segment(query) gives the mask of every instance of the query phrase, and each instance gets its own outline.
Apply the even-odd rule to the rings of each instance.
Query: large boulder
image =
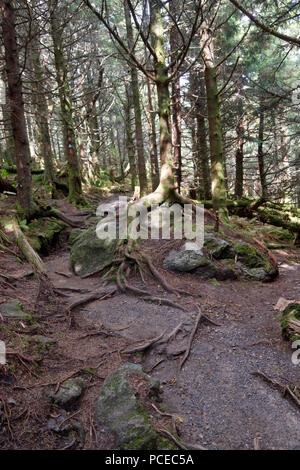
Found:
[[[82,276],[89,274],[97,270],[100,270],[110,265],[113,259],[115,251],[117,247],[118,241],[117,239],[101,239],[97,237],[95,225],[81,234],[79,234],[71,249],[70,256],[70,263],[73,270],[77,275]]]
[[[151,425],[146,411],[137,399],[137,392],[133,384],[137,384],[137,390],[142,389],[148,389],[149,393],[153,392],[159,388],[159,382],[149,376],[143,372],[141,366],[128,363],[108,375],[103,384],[95,406],[95,418],[98,425],[106,427],[115,437],[116,443],[121,450],[150,450],[156,448],[157,435],[154,429]]]

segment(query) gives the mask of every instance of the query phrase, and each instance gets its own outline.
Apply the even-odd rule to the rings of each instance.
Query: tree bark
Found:
[[[20,69],[15,22],[15,11],[10,0],[1,0],[0,4],[2,13],[2,32],[5,51],[5,57],[8,87],[8,92],[10,103],[11,118],[12,130],[16,154],[17,174],[18,185],[17,190],[18,210],[26,217],[32,216],[35,210],[32,192],[32,181],[30,165],[31,163],[31,157],[26,127],[23,96],[22,89],[22,81],[20,73]]]
[[[241,199],[243,195],[243,191],[244,169],[244,154],[243,150],[244,144],[244,133],[245,129],[244,128],[243,117],[244,116],[240,115],[236,128],[237,140],[237,147],[235,157],[236,170],[235,179],[235,196],[237,199]],[[243,112],[242,107],[241,110]]]

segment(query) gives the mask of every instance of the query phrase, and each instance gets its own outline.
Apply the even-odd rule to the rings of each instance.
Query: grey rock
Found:
[[[96,270],[102,269],[110,264],[113,258],[118,241],[117,239],[98,239],[96,232],[96,226],[92,226],[81,234],[76,240],[71,249],[70,258],[71,267],[77,275],[81,276],[89,274]]]
[[[7,303],[0,305],[0,312],[3,317],[7,317],[27,320],[31,318],[31,316],[25,312],[24,312],[22,304],[16,299],[15,299]]]
[[[258,281],[267,282],[270,280],[270,272],[266,272],[263,267],[253,268],[249,268],[241,263],[241,269],[244,276],[249,279]]]
[[[84,380],[80,377],[75,377],[77,378],[72,378],[65,381],[60,385],[59,389],[56,393],[50,392],[50,396],[55,403],[64,408],[68,408],[74,404],[78,400],[82,394],[84,386]]]
[[[217,276],[217,274],[219,270],[211,261],[207,260],[207,263],[203,265],[198,267],[195,271],[192,271],[199,277],[202,279],[209,279]]]
[[[227,241],[220,238],[210,232],[205,232],[204,237],[204,247],[209,251],[210,255],[216,259],[233,258],[235,254],[234,251],[233,247]]]
[[[187,242],[179,251],[173,250],[168,255],[164,260],[163,264],[166,269],[177,271],[185,272],[189,272],[199,267],[204,267],[210,264],[210,262],[204,255],[201,249],[197,249],[197,245],[195,243],[195,249],[191,249],[192,247],[190,242]]]
[[[143,372],[141,366],[134,364],[125,364],[125,365],[108,375],[104,382],[95,406],[95,418],[99,426],[105,426],[112,432],[119,447],[124,450],[155,449],[157,436],[155,431],[149,423],[147,415],[145,411],[138,402],[134,393],[127,379],[127,374],[131,372],[137,373],[148,380],[150,388],[158,388],[160,383]]]

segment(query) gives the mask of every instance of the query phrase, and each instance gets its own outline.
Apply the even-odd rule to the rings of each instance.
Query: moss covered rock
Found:
[[[53,393],[50,393],[50,396],[55,403],[60,406],[64,408],[69,408],[79,399],[82,394],[84,386],[84,380],[80,376],[75,378],[71,378],[63,382],[60,386],[57,392]]]
[[[119,448],[123,450],[147,450],[156,449],[157,439],[157,435],[154,429],[151,425],[146,411],[138,401],[129,380],[130,374],[139,374],[141,380],[147,379],[150,389],[159,387],[159,382],[153,379],[142,371],[141,365],[133,364],[125,364],[125,365],[108,375],[104,382],[95,406],[95,418],[97,423],[101,426],[107,427],[113,434]]]
[[[291,341],[300,340],[300,304],[296,303],[292,303],[287,306],[282,313],[281,317],[281,321],[282,331],[283,337]]]
[[[40,218],[34,220],[30,222],[26,231],[26,235],[30,243],[35,250],[43,252],[48,252],[49,248],[55,244],[58,240],[58,237],[61,231],[65,229],[65,224],[62,222],[54,218]]]
[[[7,303],[0,305],[0,314],[4,317],[19,319],[27,320],[31,320],[31,315],[27,314],[23,309],[23,307],[21,303],[16,299],[13,300]]]
[[[210,232],[205,232],[204,237],[204,247],[214,259],[219,259],[234,258],[235,254],[232,245],[227,241],[221,238]]]
[[[118,241],[117,239],[98,239],[96,232],[96,228],[94,225],[78,236],[71,249],[70,256],[70,261],[71,267],[77,275],[82,276],[104,268],[110,265],[113,259],[115,251],[117,247]]]

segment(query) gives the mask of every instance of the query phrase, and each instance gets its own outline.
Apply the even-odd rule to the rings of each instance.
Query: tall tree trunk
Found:
[[[152,189],[153,191],[158,187],[159,183],[159,171],[158,154],[156,132],[155,113],[153,99],[152,86],[149,78],[147,78],[147,87],[149,108],[148,111],[148,124],[149,134],[150,156],[151,177]]]
[[[154,62],[158,102],[158,106],[160,129],[160,157],[161,163],[160,184],[157,192],[165,193],[174,189],[175,183],[173,169],[172,144],[172,139],[170,125],[170,117],[171,113],[169,87],[168,71],[165,60],[164,41],[164,31],[161,14],[161,4],[159,0],[150,0],[151,14],[151,28],[153,48],[156,56]]]
[[[205,80],[207,103],[209,127],[210,154],[211,158],[211,169],[212,195],[213,207],[216,214],[221,220],[228,220],[228,211],[226,205],[226,185],[224,167],[224,160],[222,136],[220,112],[220,106],[217,82],[217,72],[214,63],[214,54],[210,28],[204,27],[202,30],[201,39],[203,51],[202,54],[205,67]]]
[[[32,192],[32,181],[30,163],[31,165],[31,158],[26,126],[24,108],[24,103],[22,93],[22,81],[21,79],[15,23],[15,13],[11,0],[0,0],[2,15],[2,34],[5,51],[5,58],[8,86],[8,92],[10,103],[12,130],[16,154],[17,172],[18,185],[17,188],[17,199],[20,212],[26,217],[31,217],[35,211]]]
[[[265,165],[264,156],[263,144],[264,136],[264,112],[265,114],[264,108],[263,99],[264,98],[260,97],[259,106],[259,118],[258,141],[258,161],[259,171],[261,186],[262,198],[266,200],[268,197],[266,179]]]
[[[197,85],[196,83],[197,97],[195,105],[197,128],[197,157],[200,173],[201,171],[201,191],[203,195],[201,199],[203,198],[207,200],[211,199],[211,183],[209,163],[209,155],[207,143],[207,136],[205,119],[204,115],[206,114],[206,108],[204,104],[205,93],[205,89],[204,80],[199,72],[196,76]]]
[[[34,76],[33,89],[33,102],[35,110],[37,136],[39,151],[39,156],[43,158],[45,169],[45,181],[51,184],[55,181],[54,173],[53,158],[49,125],[49,119],[48,106],[44,90],[42,85],[44,77],[41,65],[41,57],[38,39],[38,28],[34,24],[33,33],[33,39],[30,46],[30,59],[32,63]]]
[[[175,77],[172,83],[172,128],[174,152],[174,163],[175,183],[177,191],[180,192],[182,177],[182,166],[181,143],[181,135],[182,131],[181,126],[181,107],[180,84],[180,77]],[[179,11],[179,0],[170,0],[169,5],[170,13],[172,16],[172,25],[170,33],[170,40],[171,60],[173,60],[175,55],[178,53],[179,43],[179,34],[174,22],[177,18]],[[176,69],[177,65],[175,60],[174,66]]]
[[[130,168],[131,183],[131,187],[132,191],[134,191],[136,184],[137,179],[135,157],[135,151],[133,138],[132,123],[132,106],[133,108],[132,91],[130,85],[125,78],[125,85],[126,97],[127,99],[125,105],[125,122],[126,142],[127,152]]]
[[[138,77],[137,69],[135,65],[130,65],[131,74],[132,90],[135,121],[136,140],[137,148],[137,153],[138,171],[140,187],[140,194],[143,195],[147,193],[147,177],[145,160],[144,149],[143,133],[141,112],[140,97]],[[124,7],[126,26],[127,35],[127,39],[129,50],[133,50],[134,46],[134,41],[131,20],[130,11],[126,0],[124,0]]]
[[[237,141],[237,147],[235,155],[235,165],[236,169],[235,178],[235,196],[237,199],[241,199],[243,195],[244,170],[244,154],[243,150],[244,144],[244,134],[245,128],[244,130],[243,116],[240,116],[236,127]]]
[[[66,158],[68,165],[69,195],[69,201],[76,204],[81,204],[85,203],[82,191],[81,177],[81,173],[76,142],[73,120],[73,115],[70,88],[67,75],[67,68],[63,52],[62,33],[62,29],[58,20],[57,1],[49,0],[50,12],[50,18],[51,34],[54,48],[54,52],[56,73],[56,77],[59,90],[59,94],[63,132]]]

